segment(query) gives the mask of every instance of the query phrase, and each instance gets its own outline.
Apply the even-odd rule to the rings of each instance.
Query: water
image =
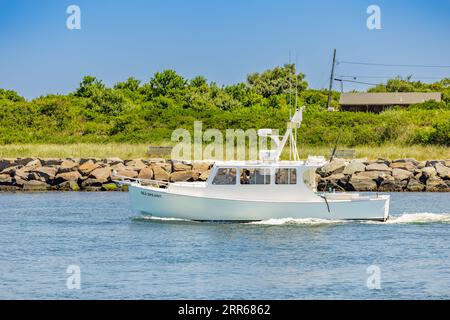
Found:
[[[377,299],[392,298],[407,299],[450,299],[450,194],[435,194],[413,193],[392,194],[391,211],[393,219],[386,223],[363,223],[334,221],[281,219],[248,224],[219,224],[155,219],[133,215],[129,208],[127,193],[54,193],[0,194],[0,298],[13,299],[210,299],[299,299],[310,298],[329,299],[336,298]],[[66,270],[69,265],[79,265],[81,272],[81,290],[68,290],[66,283],[67,277]],[[381,289],[369,290],[367,268],[372,265],[379,267]]]

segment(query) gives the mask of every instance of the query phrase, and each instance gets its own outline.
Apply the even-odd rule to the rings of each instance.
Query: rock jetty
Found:
[[[450,160],[441,160],[417,161],[414,159],[403,159],[391,160],[381,159],[369,161],[367,160],[351,160],[337,159],[317,170],[318,190],[328,190],[330,187],[336,190],[355,191],[405,192],[419,192],[423,191],[434,192],[450,192]]]
[[[123,190],[111,180],[113,170],[120,175],[132,178],[141,178],[175,182],[180,181],[205,181],[208,177],[212,163],[190,163],[161,159],[145,159],[123,160],[118,158],[98,159],[92,158],[78,159],[74,158],[60,159],[26,158],[0,159],[0,191],[47,191],[51,190],[70,191],[104,191]],[[417,161],[413,159],[399,159],[391,161],[386,159],[370,160],[354,160],[336,159],[316,171],[316,177],[319,190],[328,190],[396,192],[406,191],[413,192],[450,192],[450,160]]]

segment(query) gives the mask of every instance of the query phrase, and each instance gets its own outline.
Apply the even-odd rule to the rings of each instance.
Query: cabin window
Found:
[[[236,168],[219,168],[213,180],[212,184],[217,185],[232,185],[236,184]]]
[[[275,179],[275,183],[278,184],[296,184],[297,182],[297,169],[295,168],[278,168],[277,170],[276,168]]]
[[[270,184],[270,178],[271,174],[270,173],[270,169],[266,168],[241,168],[240,171],[241,172],[240,179],[240,183],[244,185],[250,184],[251,185],[257,185]]]

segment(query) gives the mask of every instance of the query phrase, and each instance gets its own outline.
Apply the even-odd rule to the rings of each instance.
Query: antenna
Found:
[[[292,116],[292,83],[290,75],[288,73],[289,89],[289,122]],[[291,161],[292,153],[292,149],[290,144],[289,154],[289,158]],[[291,53],[289,50],[289,67],[291,64]]]
[[[295,108],[297,111],[298,103],[298,87],[297,72],[296,67],[297,69],[298,59],[298,55],[296,51],[296,61],[294,67],[294,71],[295,87],[296,91],[295,104]]]
[[[291,77],[288,77],[289,85],[289,118],[291,118],[292,114],[292,84]],[[289,50],[289,66],[291,63],[291,53]]]
[[[294,68],[295,89],[296,90],[295,101],[295,107],[296,113],[298,110],[298,87],[297,70],[296,70],[298,62],[298,54],[296,50],[296,58]],[[290,144],[291,154],[292,156],[292,150],[294,150],[294,156],[296,161],[298,157],[298,155],[296,143],[297,132],[296,127],[294,131],[295,133],[295,139],[291,130]],[[292,160],[292,157],[290,157],[290,160]],[[289,120],[292,121],[292,119]]]

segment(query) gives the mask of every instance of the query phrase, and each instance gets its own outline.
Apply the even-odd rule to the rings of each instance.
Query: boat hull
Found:
[[[356,200],[328,200],[318,197],[317,201],[270,201],[227,199],[195,196],[167,192],[166,189],[151,188],[138,185],[130,185],[129,190],[132,208],[141,213],[166,218],[171,218],[206,221],[258,221],[271,219],[292,218],[296,219],[309,218],[336,220],[373,220],[384,221],[388,219],[389,203],[389,196],[380,196],[376,198]]]

